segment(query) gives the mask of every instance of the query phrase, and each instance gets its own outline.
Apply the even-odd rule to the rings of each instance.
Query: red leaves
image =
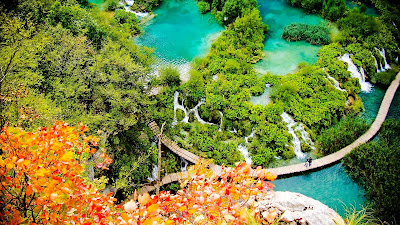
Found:
[[[0,215],[0,221],[10,224],[27,223],[35,224],[31,215],[35,215],[37,223],[62,224],[72,222],[76,224],[184,224],[201,224],[205,223],[218,224],[246,224],[250,214],[254,214],[243,206],[245,201],[251,209],[251,197],[272,190],[273,185],[263,180],[274,180],[277,176],[257,167],[256,172],[258,179],[252,178],[250,165],[243,163],[237,163],[235,168],[231,168],[222,166],[221,177],[215,176],[211,170],[205,167],[210,162],[202,162],[189,169],[189,177],[181,183],[187,188],[178,191],[176,195],[166,192],[161,192],[159,196],[151,196],[147,193],[138,196],[136,191],[133,198],[122,206],[115,206],[110,194],[104,195],[91,185],[87,185],[81,175],[84,169],[80,163],[85,163],[84,153],[94,153],[98,151],[103,151],[96,165],[97,168],[105,169],[112,163],[112,159],[106,155],[101,148],[92,148],[100,141],[94,136],[83,137],[87,127],[80,125],[78,129],[73,128],[62,122],[58,122],[49,129],[44,128],[34,133],[29,133],[17,128],[6,128],[0,136],[0,143],[3,153],[0,157],[0,203],[5,206],[3,215]],[[271,213],[267,219],[272,222],[277,215]],[[28,215],[22,219],[21,215]]]

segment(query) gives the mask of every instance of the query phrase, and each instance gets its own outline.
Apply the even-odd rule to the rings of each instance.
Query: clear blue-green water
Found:
[[[379,110],[382,101],[386,90],[376,86],[374,86],[371,91],[370,93],[362,92],[358,95],[361,97],[364,107],[364,111],[360,114],[360,117],[365,119],[372,123],[375,119]]]
[[[354,206],[358,209],[361,209],[364,204],[365,199],[364,194],[364,190],[353,181],[345,172],[343,167],[340,163],[321,170],[283,179],[279,179],[271,183],[276,184],[275,191],[286,191],[297,192],[320,201],[336,211],[343,217],[345,216],[345,209]]]
[[[195,57],[200,57],[207,54],[212,42],[224,28],[218,22],[210,13],[204,14],[200,13],[195,0],[164,0],[159,7],[154,10],[156,17],[150,21],[148,25],[144,27],[144,34],[136,39],[138,44],[154,48],[156,57],[163,62],[170,63],[183,64],[189,62]]]
[[[400,93],[399,89],[398,89],[391,104],[387,117],[388,118],[390,118],[400,120]]]
[[[259,8],[263,21],[270,27],[264,45],[265,45],[264,50],[265,57],[254,66],[256,70],[261,73],[271,72],[272,74],[282,75],[294,72],[300,62],[315,63],[317,59],[317,53],[321,47],[312,45],[303,41],[295,42],[288,42],[281,38],[282,32],[284,27],[289,24],[295,22],[311,24],[317,24],[326,23],[326,21],[319,16],[307,14],[303,9],[293,7],[285,0],[258,0],[260,6]]]
[[[378,13],[375,7],[369,5],[367,8],[367,11],[366,9],[365,14],[370,15],[376,17],[378,16]],[[346,0],[345,2],[347,7],[349,7],[351,9],[356,8],[354,7],[360,8],[360,6],[356,4],[353,3],[352,0]]]

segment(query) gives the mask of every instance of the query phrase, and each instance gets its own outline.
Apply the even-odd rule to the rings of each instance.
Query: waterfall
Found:
[[[237,133],[237,131],[234,127],[233,130],[229,130],[230,133]]]
[[[181,156],[181,159],[184,164],[183,167],[181,164],[181,172],[183,172],[187,171],[187,169],[189,162],[183,158]]]
[[[129,12],[135,14],[138,18],[139,16],[139,18],[148,16],[150,14],[147,12],[137,12],[130,9],[130,6],[133,5],[134,1],[135,0],[123,0],[125,1],[121,1],[120,4],[124,5],[124,8],[126,12]],[[126,4],[123,3],[125,2]]]
[[[184,112],[185,116],[183,120],[180,122],[183,122],[188,123],[189,119],[189,116],[187,111],[183,105],[184,101],[185,100],[182,100],[182,104],[179,104],[178,100],[179,94],[180,93],[176,91],[174,94],[174,116],[172,125],[176,125],[177,123],[176,113],[177,109],[181,109]]]
[[[250,155],[249,157],[249,153],[247,147],[241,144],[239,146],[238,144],[237,150],[239,150],[245,159],[246,163],[251,164],[252,164],[252,161]]]
[[[157,179],[158,167],[157,165],[153,165],[152,174],[151,172],[151,177],[146,178],[151,182],[156,181]]]
[[[251,164],[252,164],[252,160],[250,156],[249,157],[249,152],[247,146],[249,144],[248,139],[254,137],[255,133],[255,131],[253,127],[251,134],[248,136],[244,137],[245,143],[245,145],[240,144],[237,148],[237,150],[239,150],[245,159],[246,163]]]
[[[312,150],[315,150],[315,145],[311,138],[310,138],[308,134],[305,130],[305,128],[303,124],[299,124],[295,129],[296,131],[300,131],[300,133],[304,142],[310,146]]]
[[[189,110],[189,115],[193,110],[194,114],[194,115],[198,122],[202,124],[215,125],[217,125],[203,120],[199,115],[198,111],[198,107],[205,103],[205,99],[201,99],[197,105],[192,109]]]
[[[385,70],[391,69],[390,65],[388,64],[386,59],[385,50],[383,47],[382,50],[377,49],[381,55],[384,59],[385,66],[384,67]]]
[[[290,115],[285,112],[284,111],[281,115],[281,116],[283,120],[287,125],[288,131],[289,129],[289,134],[291,134],[293,138],[292,139],[293,149],[298,159],[304,159],[306,156],[306,154],[301,151],[301,144],[300,140],[295,133],[293,127],[296,126],[297,123],[290,117]],[[308,134],[307,135],[308,137]]]
[[[379,67],[376,59],[374,55],[371,53],[373,58],[374,58],[375,68],[376,66],[377,72],[378,73],[382,72],[381,69],[381,67]]]
[[[219,131],[222,131],[223,119],[223,113],[220,111],[218,111],[221,117],[220,122]]]
[[[330,83],[338,90],[342,91],[347,92],[346,90],[341,88],[339,82],[334,78],[327,73],[326,72],[327,78],[331,81]]]
[[[177,124],[178,120],[177,122],[176,113],[177,109],[181,109],[184,112],[185,116],[180,122],[189,123],[189,116],[191,112],[193,112],[196,119],[199,123],[204,124],[219,126],[216,124],[214,124],[203,120],[200,116],[198,111],[198,107],[205,103],[205,99],[201,99],[195,107],[191,109],[187,110],[184,106],[184,99],[183,99],[181,104],[179,104],[179,93],[177,90],[174,94],[174,115],[172,124],[173,126]],[[221,126],[222,124],[222,117],[221,118]],[[223,116],[221,112],[220,111],[221,117],[222,115]]]
[[[359,71],[357,67],[352,61],[349,54],[347,53],[340,57],[339,56],[339,60],[340,60],[347,63],[348,65],[348,71],[351,72],[351,76],[358,79],[361,86],[361,90],[368,93],[369,92],[372,90],[372,85],[368,82],[365,81],[365,75],[363,74],[361,74],[365,72],[364,71],[361,67],[361,73]]]

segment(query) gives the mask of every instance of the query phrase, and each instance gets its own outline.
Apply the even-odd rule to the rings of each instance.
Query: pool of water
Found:
[[[382,101],[386,90],[376,86],[374,86],[371,91],[371,92],[367,93],[362,91],[359,95],[361,98],[364,106],[364,110],[361,114],[360,112],[360,117],[365,119],[372,123],[375,119],[379,110]]]
[[[400,120],[400,93],[399,88],[396,92],[396,93],[392,102],[388,113],[387,118],[390,118]]]
[[[200,57],[206,55],[213,41],[224,28],[218,22],[213,15],[200,13],[195,0],[164,0],[159,7],[154,10],[156,16],[148,25],[144,27],[144,34],[135,39],[138,44],[154,48],[156,57],[162,62],[167,63],[174,63],[180,65],[190,62],[195,57]]]
[[[288,42],[281,38],[283,28],[287,25],[294,22],[312,24],[316,25],[317,24],[326,23],[326,21],[319,16],[307,14],[303,9],[293,7],[285,0],[258,0],[260,6],[259,9],[264,22],[270,27],[264,45],[265,45],[264,50],[265,57],[255,65],[255,69],[260,73],[270,72],[274,74],[281,75],[294,72],[300,62],[315,63],[317,59],[317,53],[321,47],[312,45],[303,41],[293,42]]]
[[[336,211],[343,217],[345,216],[345,209],[354,206],[359,210],[364,204],[365,199],[364,194],[364,190],[355,183],[345,172],[343,167],[340,163],[321,170],[283,179],[278,179],[272,183],[277,186],[273,189],[276,191],[286,191],[297,192],[320,201]]]
[[[370,15],[376,17],[378,16],[378,13],[375,7],[368,5],[367,7],[367,11],[366,9],[365,14]],[[355,7],[359,8],[360,6],[356,4],[353,3],[352,0],[345,0],[346,6],[350,8],[351,9],[355,8]]]

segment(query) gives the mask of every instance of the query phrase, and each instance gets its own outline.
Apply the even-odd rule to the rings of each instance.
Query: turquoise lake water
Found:
[[[264,43],[264,51],[265,55],[264,59],[259,62],[255,65],[255,68],[258,72],[263,73],[270,72],[274,74],[281,75],[294,72],[300,62],[315,63],[317,59],[317,53],[321,47],[312,45],[303,41],[295,42],[288,42],[281,38],[282,32],[284,27],[289,24],[295,22],[311,24],[317,24],[326,23],[326,21],[320,17],[315,15],[307,15],[304,10],[292,7],[286,0],[258,0],[260,6],[259,9],[264,22],[269,25],[269,31],[266,39]]]
[[[224,28],[218,22],[210,13],[204,15],[200,13],[196,3],[198,1],[190,0],[166,0],[153,12],[157,15],[148,25],[144,27],[145,34],[136,39],[138,44],[153,47],[157,58],[166,63],[174,63],[180,65],[192,61],[194,57],[200,57],[206,55],[213,41]]]
[[[343,167],[340,163],[321,170],[283,179],[279,179],[271,183],[276,184],[275,191],[286,191],[297,192],[320,201],[336,211],[343,217],[345,216],[345,209],[354,206],[358,209],[361,209],[364,204],[365,199],[364,194],[364,190],[355,183],[345,172]]]

